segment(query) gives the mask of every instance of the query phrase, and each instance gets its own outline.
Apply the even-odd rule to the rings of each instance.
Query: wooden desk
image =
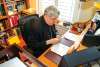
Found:
[[[48,50],[44,52],[38,59],[38,60],[44,64],[49,67],[58,67],[58,64],[56,64],[44,56],[47,52]],[[88,48],[85,46],[83,46],[82,43],[78,49],[78,51]]]
[[[48,66],[46,67],[58,67],[58,64],[56,64],[44,56],[48,51],[49,49],[50,51],[50,48],[42,54],[38,59],[40,61],[46,65]],[[90,27],[91,24],[88,24],[84,30],[81,34],[81,36],[79,41],[81,42],[81,41],[86,33]],[[88,48],[82,45],[83,44],[77,43],[81,45],[79,47],[77,50],[79,51],[83,49],[84,49]],[[75,44],[74,43],[74,45],[75,45]]]
[[[15,57],[18,57],[24,64],[25,62],[27,66],[32,67],[44,67],[46,66],[39,61],[38,60],[37,58],[36,58],[24,49],[18,47],[18,46],[13,45],[11,46],[10,46],[5,49],[1,51],[0,52],[0,63],[2,63],[6,62],[6,61],[11,59]]]

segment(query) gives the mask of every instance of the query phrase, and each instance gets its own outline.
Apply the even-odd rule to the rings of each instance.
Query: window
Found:
[[[70,22],[72,21],[74,9],[75,4],[74,3],[75,0],[58,0],[58,5],[57,5],[60,12],[60,14],[59,18],[62,20]]]
[[[41,16],[43,13],[45,8],[51,5],[55,5],[55,1],[57,0],[38,0],[38,12]]]
[[[84,19],[86,21],[90,20],[90,19],[93,14],[93,6],[92,8],[93,4],[93,0],[87,1],[86,2],[78,0],[38,0],[38,12],[41,16],[43,13],[45,8],[51,5],[53,5],[57,7],[59,9],[60,13],[59,19],[63,21],[74,23],[72,22],[78,22],[83,21],[84,23]],[[85,9],[83,8],[88,7]]]

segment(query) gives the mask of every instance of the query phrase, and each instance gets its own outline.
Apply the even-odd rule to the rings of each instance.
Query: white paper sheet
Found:
[[[10,59],[10,60],[5,62],[1,64],[0,63],[0,67],[27,67],[19,58],[15,57],[16,58]]]
[[[95,35],[100,35],[100,27],[95,33]]]
[[[56,53],[61,56],[66,55],[68,51],[68,50],[76,41],[77,43],[79,39],[79,35],[74,34],[69,32],[68,30],[62,37],[62,39],[58,44],[54,45],[51,47],[51,51],[55,52]],[[63,41],[62,42],[62,40],[63,40]]]
[[[51,48],[51,52],[52,51],[56,53],[61,56],[65,55],[67,52],[69,48],[69,47],[64,45],[60,43],[59,43],[55,45],[54,44]]]
[[[63,37],[64,37],[70,40],[75,41],[79,40],[79,35],[74,34],[68,31],[68,32],[65,33]]]

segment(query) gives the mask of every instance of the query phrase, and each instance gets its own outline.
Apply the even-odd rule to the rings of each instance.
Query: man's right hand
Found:
[[[46,41],[46,43],[47,45],[52,44],[56,44],[61,40],[58,38],[53,38]]]

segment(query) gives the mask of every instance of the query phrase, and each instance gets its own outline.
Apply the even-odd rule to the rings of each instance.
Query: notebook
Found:
[[[57,64],[59,64],[59,63],[61,60],[61,56],[49,50],[44,56],[48,59]]]

